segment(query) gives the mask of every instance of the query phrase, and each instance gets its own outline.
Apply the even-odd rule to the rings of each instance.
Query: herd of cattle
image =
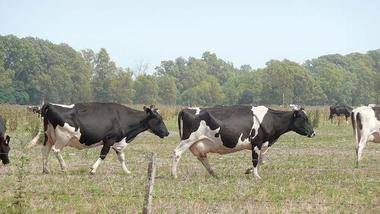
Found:
[[[316,135],[308,119],[306,111],[295,105],[292,111],[284,111],[276,110],[262,106],[234,105],[236,106],[219,106],[207,108],[187,108],[180,111],[178,115],[178,123],[180,142],[173,154],[172,175],[177,178],[177,166],[183,153],[189,149],[204,166],[210,175],[216,176],[206,157],[208,153],[228,154],[242,150],[251,150],[253,167],[247,170],[246,174],[252,172],[255,179],[260,179],[258,171],[258,165],[264,162],[266,151],[278,140],[281,135],[291,131],[310,138]],[[49,103],[40,107],[28,107],[29,111],[40,114],[43,119],[44,142],[42,151],[43,161],[43,172],[48,173],[48,159],[51,149],[59,162],[62,170],[66,170],[67,166],[61,154],[64,147],[68,146],[80,149],[102,146],[99,157],[91,168],[91,174],[95,173],[101,162],[105,159],[111,148],[116,152],[122,168],[125,173],[130,173],[125,162],[124,150],[127,146],[136,136],[145,131],[149,131],[161,138],[167,137],[169,132],[157,108],[153,106],[143,108],[143,112],[115,103],[81,103],[70,105],[65,105]],[[347,106],[331,106],[329,120],[336,116],[344,115],[347,121],[350,116],[356,141],[357,166],[361,160],[363,150],[367,142],[375,142],[380,143],[380,106],[363,106],[353,109]],[[5,134],[6,128],[4,123],[0,116],[0,158],[4,164],[10,163],[8,156],[10,137]],[[28,146],[32,146],[37,143],[40,133],[38,133]]]

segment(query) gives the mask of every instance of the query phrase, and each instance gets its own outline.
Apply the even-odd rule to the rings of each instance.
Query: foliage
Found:
[[[186,59],[181,57],[171,60],[162,61],[153,74],[142,74],[135,76],[137,72],[127,68],[119,68],[111,58],[105,48],[101,48],[98,53],[90,49],[86,49],[79,52],[64,44],[54,44],[48,41],[32,37],[20,38],[12,35],[0,36],[0,103],[39,104],[44,101],[70,104],[70,103],[90,101],[128,103],[196,105],[206,106],[220,104],[256,104],[275,105],[294,103],[303,105],[343,104],[356,105],[380,102],[380,49],[367,52],[366,54],[354,53],[343,56],[338,54],[328,55],[308,60],[301,64],[287,60],[271,60],[267,62],[265,67],[261,69],[253,69],[248,65],[243,65],[238,68],[231,63],[218,58],[215,53],[204,52],[200,58],[190,57]]]

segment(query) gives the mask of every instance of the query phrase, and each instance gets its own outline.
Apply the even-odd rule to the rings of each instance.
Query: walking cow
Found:
[[[352,110],[352,107],[344,105],[338,105],[334,106],[330,106],[330,113],[329,118],[331,123],[334,116],[339,116],[344,115],[347,123],[348,123],[348,117],[350,117],[350,114]]]
[[[351,116],[353,131],[355,136],[356,142],[356,151],[357,157],[356,166],[358,167],[360,161],[362,157],[363,150],[367,142],[371,142],[380,143],[380,107],[373,107],[364,106],[356,108],[352,111]]]
[[[105,158],[111,148],[115,151],[121,164],[122,168],[125,173],[130,173],[125,164],[125,157],[123,151],[128,144],[140,133],[148,130],[161,138],[168,137],[169,133],[157,109],[152,106],[150,108],[144,107],[144,111],[139,111],[114,103],[79,103],[68,106],[55,104],[45,104],[41,109],[41,115],[44,121],[45,138],[42,152],[43,156],[43,172],[48,174],[48,169],[47,162],[50,150],[53,150],[63,171],[67,167],[60,153],[64,147],[69,146],[79,149],[92,148],[90,147],[102,146],[99,159],[93,164],[91,172],[93,175],[100,164]]]
[[[280,111],[271,109],[264,106],[248,106],[239,105],[235,106],[223,106],[208,108],[192,108],[184,109],[179,113],[178,118],[179,129],[181,140],[174,152],[173,156],[172,175],[177,178],[177,166],[182,154],[188,149],[198,158],[210,174],[216,176],[208,162],[207,155],[209,153],[227,154],[246,149],[252,150],[252,157],[254,178],[260,179],[258,172],[258,166],[259,162],[270,146],[274,144],[282,134],[292,131],[304,136],[313,137],[315,133],[309,123],[306,112],[302,109],[291,111]]]

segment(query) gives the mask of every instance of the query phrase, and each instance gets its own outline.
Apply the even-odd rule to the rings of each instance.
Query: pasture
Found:
[[[66,172],[62,172],[54,155],[50,154],[49,162],[50,174],[42,174],[41,145],[28,150],[24,147],[32,138],[39,124],[37,116],[26,111],[24,107],[1,105],[0,112],[7,120],[8,133],[11,137],[10,166],[0,165],[0,213],[16,212],[31,213],[39,212],[88,213],[140,213],[143,205],[148,161],[148,155],[152,152],[157,154],[157,171],[154,189],[153,208],[154,213],[224,213],[301,212],[376,213],[380,208],[380,145],[370,144],[365,148],[363,160],[359,168],[355,168],[355,146],[351,125],[344,122],[339,126],[326,121],[325,110],[316,130],[318,135],[311,139],[291,133],[285,134],[268,152],[268,162],[260,167],[259,172],[263,180],[259,182],[253,182],[252,175],[244,175],[245,170],[252,166],[250,150],[222,156],[215,154],[209,155],[209,161],[219,178],[210,177],[200,162],[188,151],[183,155],[178,167],[179,178],[175,180],[170,175],[172,153],[179,141],[177,122],[175,114],[179,109],[165,109],[163,113],[166,124],[171,133],[169,137],[163,140],[147,132],[140,135],[125,150],[128,167],[133,173],[125,176],[113,150],[99,167],[96,175],[89,175],[89,168],[99,156],[100,147],[81,151],[71,148],[65,148],[62,154],[69,168]]]

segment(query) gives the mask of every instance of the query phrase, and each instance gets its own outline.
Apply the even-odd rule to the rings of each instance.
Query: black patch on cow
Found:
[[[374,107],[371,107],[375,113],[375,116],[378,121],[380,121],[380,107],[376,107],[378,106]]]

